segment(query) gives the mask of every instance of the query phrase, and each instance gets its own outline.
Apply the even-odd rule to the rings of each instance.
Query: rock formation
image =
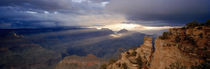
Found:
[[[106,62],[102,59],[95,56],[95,55],[90,54],[88,55],[83,57],[81,56],[82,57],[78,56],[68,56],[66,57],[61,61],[57,64],[55,69],[97,69],[101,66],[100,65],[105,63]]]
[[[192,25],[181,28],[177,28],[169,29],[169,32],[164,32],[162,36],[156,38],[154,47],[153,49],[152,37],[145,37],[144,40],[144,44],[135,49],[131,49],[121,54],[121,58],[116,61],[116,62],[108,64],[105,69],[209,69],[210,65],[210,39],[210,29],[209,25],[197,25],[192,27]]]
[[[138,69],[142,67],[143,66],[146,68],[149,64],[151,59],[150,58],[152,54],[153,50],[151,49],[153,49],[152,42],[152,37],[145,37],[144,40],[144,44],[139,47],[140,48],[130,49],[129,51],[121,53],[121,59],[120,59],[114,63],[109,65],[108,65],[107,69],[128,69],[126,68],[131,69]]]

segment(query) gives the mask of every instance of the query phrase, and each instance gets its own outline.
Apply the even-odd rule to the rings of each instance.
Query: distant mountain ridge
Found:
[[[35,28],[14,29],[0,29],[0,56],[1,54],[0,61],[1,59],[0,65],[0,69],[11,69],[9,68],[18,69],[53,69],[54,66],[67,57],[70,57],[76,55],[79,57],[84,57],[89,55],[87,54],[92,54],[98,57],[99,58],[108,59],[111,57],[115,57],[115,56],[120,54],[122,52],[118,51],[121,47],[121,49],[126,49],[130,48],[135,47],[143,43],[143,37],[146,35],[138,32],[130,32],[120,33],[123,34],[128,34],[128,35],[117,38],[113,37],[109,35],[116,34],[116,33],[109,29],[105,28],[104,29],[86,28],[68,27],[64,28],[60,27],[62,28],[39,28],[33,29]]]

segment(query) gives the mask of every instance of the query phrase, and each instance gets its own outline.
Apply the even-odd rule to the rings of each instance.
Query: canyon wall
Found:
[[[131,49],[127,51],[122,53],[120,58],[115,62],[106,65],[108,66],[104,69],[209,69],[210,65],[209,63],[210,59],[210,49],[210,27],[208,26],[202,26],[198,25],[198,26],[191,27],[175,28],[169,29],[169,32],[164,32],[162,36],[156,38],[155,40],[154,47],[156,48],[153,48],[152,37],[145,37],[144,40],[144,44],[135,49]]]

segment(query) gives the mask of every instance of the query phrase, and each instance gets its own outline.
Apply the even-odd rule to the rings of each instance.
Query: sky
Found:
[[[176,26],[183,25],[186,23],[194,20],[203,21],[210,18],[210,0],[0,0],[0,28],[39,28],[46,27],[69,26],[96,26],[124,24],[136,24],[144,26]]]

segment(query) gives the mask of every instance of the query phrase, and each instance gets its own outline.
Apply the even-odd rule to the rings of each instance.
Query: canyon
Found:
[[[208,24],[204,25],[197,25],[193,23],[186,25],[182,28],[175,28],[169,29],[169,31],[168,32],[164,32],[162,36],[158,37],[154,40],[154,45],[153,42],[153,38],[151,37],[145,36],[144,39],[144,43],[138,47],[133,49],[129,49],[129,50],[122,53],[121,52],[121,57],[113,62],[109,63],[101,68],[102,69],[209,69],[210,65],[209,61],[210,61],[209,52],[210,54],[210,28]]]

